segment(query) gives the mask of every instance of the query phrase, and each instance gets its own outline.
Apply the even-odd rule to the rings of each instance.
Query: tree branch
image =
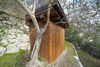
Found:
[[[50,21],[50,12],[53,2],[57,0],[50,0],[50,3],[48,7],[47,17],[47,21],[45,26],[44,31],[46,30],[48,25]]]
[[[32,14],[32,12],[27,8],[28,7],[24,5],[21,1],[22,0],[16,0],[23,9],[28,13],[32,20],[35,27],[37,33],[41,32],[40,31],[40,29],[38,23],[34,14]]]
[[[32,10],[32,14],[33,12],[35,16],[35,11],[36,5],[38,1],[39,0],[34,0],[33,3]]]

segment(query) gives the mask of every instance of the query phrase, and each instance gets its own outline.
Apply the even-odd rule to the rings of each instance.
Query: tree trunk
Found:
[[[31,54],[31,59],[27,65],[25,66],[28,67],[37,67],[39,65],[38,56],[39,51],[42,39],[43,35],[46,30],[50,20],[50,10],[54,1],[57,1],[55,0],[50,0],[50,3],[48,7],[47,18],[47,22],[44,28],[45,29],[40,28],[35,16],[35,10],[36,4],[38,1],[39,0],[34,0],[34,1],[33,5],[32,10],[29,10],[28,6],[26,4],[25,6],[26,0],[24,0],[24,4],[20,1],[22,0],[16,0],[23,9],[28,13],[32,20],[36,31],[36,35],[37,34],[35,42],[34,47]]]
[[[43,28],[40,32],[41,33],[37,33],[36,39],[35,42],[31,55],[31,59],[27,65],[25,66],[28,67],[36,67],[41,66],[41,64],[38,59],[38,55],[41,43],[43,36],[44,32],[45,32]]]

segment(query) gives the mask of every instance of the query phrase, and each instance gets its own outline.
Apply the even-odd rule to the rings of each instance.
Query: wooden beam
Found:
[[[67,22],[56,22],[58,23],[54,23],[57,24],[67,24]]]

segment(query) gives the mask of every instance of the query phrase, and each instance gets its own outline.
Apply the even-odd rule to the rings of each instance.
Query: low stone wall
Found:
[[[26,24],[25,26],[25,21],[24,20],[20,20],[20,19],[8,16],[9,20],[8,18],[8,20],[4,20],[0,21],[0,56],[3,56],[4,53],[15,53],[19,51],[21,49],[26,50],[30,50],[30,44],[29,46],[30,42],[29,33],[29,28]],[[7,15],[6,15],[0,16],[0,18],[2,18],[3,16],[7,16]]]

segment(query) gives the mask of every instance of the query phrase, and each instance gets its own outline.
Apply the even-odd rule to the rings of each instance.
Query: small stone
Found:
[[[12,45],[13,44],[11,44],[7,46],[7,51],[4,53],[15,53],[19,51],[19,48],[18,48],[16,43]]]
[[[4,38],[1,42],[1,43],[6,44],[8,44],[8,41]]]
[[[17,37],[21,37],[22,35],[21,34],[17,34]]]
[[[24,30],[24,27],[20,27],[20,29]]]
[[[25,34],[24,34],[21,36],[27,40],[28,38],[29,40],[29,36]]]
[[[0,48],[0,52],[5,52],[6,50],[7,49],[1,46]]]
[[[16,32],[21,33],[23,33],[23,31],[19,29],[17,29]]]
[[[24,42],[29,41],[30,41],[29,36],[25,34],[21,34],[23,35],[18,35],[17,38],[17,40],[21,42],[22,41],[26,41]]]
[[[11,29],[7,32],[11,33],[9,34],[16,33],[16,29]]]
[[[24,50],[28,50],[28,47],[24,46],[20,46],[20,49]]]
[[[29,42],[19,42],[18,46],[20,49],[27,50],[31,48],[29,47],[29,45],[30,47]]]
[[[24,28],[28,29],[29,27],[26,25],[24,25]]]
[[[17,37],[14,35],[7,35],[7,38],[12,39]]]
[[[17,42],[17,39],[10,39],[7,41],[12,42]]]
[[[30,48],[32,47],[28,46],[28,50],[32,49]]]

